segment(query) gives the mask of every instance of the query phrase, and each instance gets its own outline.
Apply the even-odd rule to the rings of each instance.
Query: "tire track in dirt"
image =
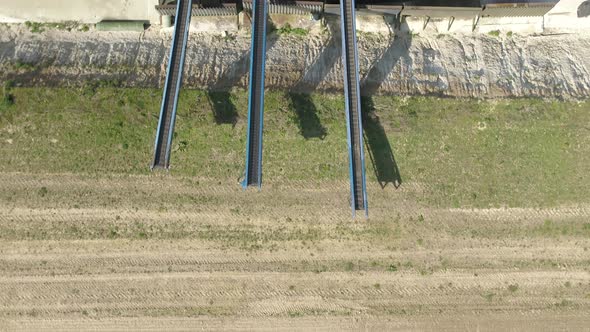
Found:
[[[505,314],[513,318],[587,312],[590,308],[589,239],[581,235],[548,236],[520,233],[513,237],[477,237],[472,231],[491,233],[539,225],[547,218],[568,223],[589,217],[590,207],[582,205],[542,209],[490,209],[478,210],[429,208],[405,198],[403,191],[377,191],[370,222],[351,222],[345,200],[349,183],[334,181],[321,186],[305,183],[271,184],[264,193],[242,193],[239,188],[215,187],[215,181],[176,178],[163,175],[96,178],[73,175],[0,174],[3,193],[16,192],[14,200],[0,202],[0,225],[5,233],[0,244],[0,319],[16,324],[28,322],[22,318],[89,320],[94,318],[113,319],[120,315],[147,318],[201,316],[268,320],[272,317],[295,319],[321,316],[328,320],[338,316],[403,318],[424,316],[433,321],[447,321],[452,317]],[[185,237],[162,240],[121,236],[109,240],[108,226],[119,226],[121,231],[135,231],[138,224],[155,232],[184,232]],[[92,240],[82,240],[86,235],[63,240],[60,233],[72,225],[87,231]],[[252,250],[233,246],[228,243],[252,235],[251,243],[266,243],[266,247]],[[178,203],[184,194],[214,198],[210,201]],[[47,232],[38,240],[20,241],[31,231]],[[89,203],[72,209],[68,204],[82,194]],[[56,195],[37,195],[40,184]],[[108,204],[115,195],[135,198]],[[298,236],[302,231],[318,231],[315,237]],[[394,216],[386,206],[397,198]],[[417,184],[403,189],[417,191],[425,189]],[[152,203],[160,199],[167,205],[162,208]],[[170,191],[160,196],[152,194],[154,190]],[[218,233],[198,235],[211,230]]]
[[[132,274],[100,276],[0,278],[0,315],[9,316],[25,310],[36,310],[45,316],[77,311],[92,305],[94,310],[124,310],[128,312],[141,312],[148,308],[167,310],[201,303],[206,299],[213,302],[232,303],[232,299],[240,299],[242,315],[249,316],[263,313],[275,315],[287,314],[295,308],[300,308],[304,311],[317,310],[327,313],[340,308],[333,305],[334,301],[342,301],[349,307],[366,308],[379,312],[379,308],[398,309],[421,306],[434,312],[440,308],[452,308],[457,312],[471,311],[476,307],[483,311],[503,311],[540,310],[556,306],[556,297],[571,298],[569,306],[590,308],[590,299],[580,298],[579,291],[590,291],[590,274],[582,271],[562,272],[521,272],[492,273],[476,276],[464,273],[442,273],[429,276],[406,274],[365,273],[362,277],[353,273],[332,273],[328,275],[280,273],[235,273],[230,276],[224,273],[171,273],[140,276]],[[506,290],[507,284],[518,284],[518,293]],[[311,298],[323,300],[308,306],[301,304]],[[564,287],[565,281],[574,284],[570,288]],[[377,281],[381,283],[379,289],[374,286]],[[494,294],[487,300],[485,294]],[[63,307],[53,307],[57,302]],[[274,301],[283,298],[289,301]]]
[[[199,178],[195,179],[159,175],[153,176],[114,176],[107,178],[69,174],[57,174],[45,175],[22,173],[0,173],[0,184],[8,190],[16,191],[26,198],[19,201],[35,207],[47,205],[47,200],[36,198],[34,194],[42,187],[65,197],[62,201],[53,202],[52,207],[72,208],[72,201],[83,200],[78,205],[89,208],[93,207],[118,206],[133,210],[139,205],[152,205],[152,209],[161,209],[163,204],[166,210],[176,212],[185,210],[193,211],[196,205],[199,209],[225,213],[225,217],[236,217],[229,208],[238,209],[241,218],[252,217],[284,218],[315,220],[322,222],[338,222],[350,220],[350,213],[347,201],[349,197],[349,186],[347,181],[328,181],[320,182],[298,181],[289,181],[278,183],[265,183],[265,191],[245,194],[237,184],[228,185],[217,180]],[[403,193],[419,185],[409,184],[402,189],[386,191],[390,198],[396,198],[396,205],[404,215],[416,204],[403,198]],[[184,200],[195,198],[199,201],[183,204],[175,203],[180,198]],[[368,187],[381,194],[382,189],[375,184]],[[379,212],[379,207],[375,205],[375,218],[388,211]],[[221,201],[224,207],[220,210]]]
[[[191,218],[195,217],[214,218],[243,222],[247,217],[270,220],[293,216],[318,222],[335,222],[350,221],[350,216],[346,202],[348,195],[348,183],[344,181],[330,181],[314,183],[299,181],[289,181],[282,183],[270,183],[265,186],[265,190],[252,195],[246,194],[236,185],[231,186],[220,184],[218,180],[199,178],[186,178],[163,175],[111,175],[105,178],[73,174],[52,174],[48,175],[0,172],[0,186],[6,191],[23,191],[34,193],[42,187],[66,195],[94,195],[100,201],[100,194],[107,196],[139,196],[146,203],[164,202],[166,211],[157,218]],[[402,217],[416,217],[420,215],[431,218],[451,219],[461,217],[476,220],[501,221],[524,219],[541,219],[545,218],[560,219],[576,217],[590,217],[590,205],[569,206],[549,208],[452,209],[435,209],[418,204],[408,199],[407,194],[411,192],[416,194],[433,187],[420,183],[406,183],[398,190],[390,188],[383,190],[376,184],[369,184],[369,189],[373,192],[371,220],[392,220],[392,215],[388,206],[393,199],[396,203],[395,214]],[[141,201],[134,202],[130,201],[117,209],[117,204],[111,209],[119,215],[124,214],[145,217],[144,212],[136,211]],[[195,203],[187,204],[170,204],[179,198],[186,195],[205,200],[196,203],[200,214],[195,214]],[[36,207],[48,203],[29,194],[27,200],[38,200]],[[110,213],[100,202],[96,210]],[[65,202],[52,202],[53,207],[63,206]],[[162,206],[153,206],[152,210],[159,210]],[[282,204],[268,204],[277,201],[285,202]],[[70,210],[69,214],[76,214],[75,210]],[[90,206],[82,210],[93,210]]]
[[[136,318],[130,317],[124,318],[94,319],[86,317],[77,319],[20,319],[6,322],[5,326],[13,330],[53,331],[57,330],[68,331],[93,330],[125,331],[134,330],[157,331],[181,331],[202,329],[207,330],[224,330],[291,331],[295,329],[320,331],[371,330],[379,331],[392,330],[436,330],[440,331],[475,330],[505,330],[526,331],[559,330],[567,329],[574,330],[584,330],[590,323],[590,319],[578,313],[524,314],[516,317],[509,314],[496,313],[492,314],[480,314],[475,313],[442,318],[425,315],[407,316],[394,319],[385,319],[381,317],[297,317],[295,321],[292,317],[242,318],[214,318],[210,317],[176,318],[165,317],[155,318]]]
[[[449,209],[448,211],[453,214],[464,215],[475,220],[485,220],[494,221],[530,219],[544,219],[548,218],[555,219],[563,219],[575,217],[590,217],[590,205],[582,205],[578,206],[568,206],[553,208],[507,208],[485,209]]]
[[[406,271],[413,271],[421,266],[417,263],[436,266],[441,270],[481,270],[502,269],[539,257],[549,261],[554,260],[569,268],[582,268],[588,265],[588,258],[582,249],[576,250],[563,247],[559,249],[532,251],[523,249],[515,253],[514,249],[500,248],[492,250],[487,249],[471,250],[455,250],[446,252],[444,256],[457,258],[446,259],[445,266],[439,266],[438,251],[428,251],[418,252],[406,251],[394,253],[386,252],[354,252],[342,255],[316,254],[311,258],[309,252],[302,253],[291,249],[288,254],[266,255],[259,253],[250,257],[238,252],[226,252],[196,254],[183,252],[166,254],[148,251],[144,253],[116,255],[111,254],[15,255],[3,255],[0,259],[0,277],[24,276],[97,275],[115,273],[130,273],[145,274],[167,272],[259,272],[268,271],[283,272],[344,271],[351,263],[354,270],[363,271],[384,271],[392,264],[405,260],[414,261],[412,268],[402,268]],[[533,265],[523,270],[535,270],[548,267],[550,263]],[[503,256],[502,260],[494,264],[488,262],[497,259],[498,255]]]

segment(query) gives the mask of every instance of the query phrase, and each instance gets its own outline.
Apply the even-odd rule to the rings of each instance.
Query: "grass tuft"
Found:
[[[35,70],[37,68],[35,64],[20,60],[16,60],[18,61],[14,64],[14,67],[16,70],[31,71]]]
[[[288,35],[305,36],[309,34],[309,30],[302,28],[294,28],[288,23],[285,24],[285,25],[280,28],[276,29],[277,34],[282,35]]]
[[[4,108],[8,108],[8,107],[13,105],[14,103],[14,97],[11,93],[11,89],[12,89],[14,85],[14,81],[7,81],[3,84],[2,95],[2,99],[0,103],[0,111]]]
[[[489,31],[488,34],[489,35],[493,37],[499,37],[500,35],[500,30],[491,30],[493,31]]]

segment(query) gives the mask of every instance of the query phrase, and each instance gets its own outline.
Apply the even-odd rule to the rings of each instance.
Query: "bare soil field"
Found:
[[[126,329],[171,330],[203,329],[304,330],[378,329],[459,330],[586,330],[590,324],[590,245],[589,206],[568,206],[552,208],[456,209],[431,208],[404,198],[421,190],[420,184],[410,184],[400,191],[371,186],[372,219],[351,221],[346,202],[347,182],[326,182],[310,185],[300,183],[268,185],[261,193],[243,192],[238,187],[163,175],[98,177],[68,174],[1,173],[0,178],[2,193],[11,192],[11,200],[3,199],[0,208],[0,322],[5,329],[57,330]],[[209,201],[196,205],[187,203],[195,197],[207,197]],[[182,196],[187,204],[178,203]]]

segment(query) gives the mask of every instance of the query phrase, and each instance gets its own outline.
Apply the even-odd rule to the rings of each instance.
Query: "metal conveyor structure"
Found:
[[[248,124],[245,177],[242,184],[243,189],[249,186],[256,186],[260,189],[262,182],[262,149],[263,127],[264,93],[266,40],[267,3],[266,0],[253,0],[252,19],[252,34],[249,85]]]
[[[358,60],[356,36],[355,11],[355,0],[341,0],[341,16],[342,48],[344,80],[345,109],[347,120],[347,133],[349,153],[351,196],[351,204],[353,215],[354,216],[357,210],[364,210],[367,218],[368,212],[365,173],[363,143],[363,131],[361,113]]]
[[[511,17],[544,16],[559,0],[422,0],[408,1],[382,0],[188,0],[159,0],[156,10],[162,15],[172,16],[176,12],[172,43],[155,143],[154,159],[151,168],[170,168],[170,154],[180,87],[181,87],[191,16],[226,16],[237,15],[242,11],[251,12],[251,45],[249,79],[248,118],[245,173],[242,188],[257,186],[260,190],[262,183],[262,153],[267,19],[269,14],[310,15],[316,20],[326,15],[341,15],[343,76],[348,145],[352,216],[364,209],[364,217],[368,217],[361,102],[360,98],[359,69],[356,35],[356,15],[377,15],[394,17],[394,23],[400,24],[404,17],[421,17],[425,19],[424,30],[431,18],[449,18],[449,31],[456,18],[468,19],[473,17],[473,31],[482,17]]]
[[[155,143],[154,157],[151,169],[158,168],[163,168],[168,169],[170,165],[170,153],[179,93],[182,81],[182,77],[190,24],[191,18],[191,11],[193,0],[178,0],[178,5],[176,9],[176,18],[172,43],[161,109]]]

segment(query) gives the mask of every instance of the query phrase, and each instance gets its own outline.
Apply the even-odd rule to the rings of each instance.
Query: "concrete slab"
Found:
[[[93,24],[105,20],[144,20],[153,23],[159,23],[159,14],[154,10],[159,0],[55,0],[51,1],[43,0],[0,0],[0,22],[9,23],[14,23],[27,21],[42,22],[51,22],[74,21]]]
[[[586,2],[583,0],[561,0],[545,17],[544,27],[548,32],[554,31],[558,32],[569,31],[577,31],[590,29],[590,17],[578,17],[578,9]]]
[[[196,16],[192,17],[191,22],[191,32],[203,32],[215,34],[224,34],[227,32],[238,32],[238,19],[237,14],[233,16]]]

